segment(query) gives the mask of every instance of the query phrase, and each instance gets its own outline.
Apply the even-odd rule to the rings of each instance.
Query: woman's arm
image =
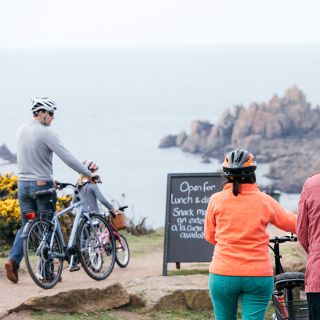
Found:
[[[108,208],[108,210],[112,210],[113,208],[112,204],[104,197],[99,188],[97,184],[93,184],[92,186],[92,190],[95,196],[104,206]]]
[[[308,232],[309,222],[308,215],[307,196],[307,191],[304,187],[303,190],[299,200],[298,208],[297,221],[297,236],[300,243],[303,247],[305,250],[307,254],[308,252],[309,245]]]
[[[216,222],[214,214],[214,204],[213,197],[211,197],[211,198],[208,205],[205,218],[204,229],[204,236],[206,240],[212,244],[216,244],[215,233]]]
[[[270,219],[270,223],[283,230],[289,232],[296,233],[296,229],[297,215],[288,210],[284,208],[275,200],[270,197],[271,198],[273,210],[272,210]]]

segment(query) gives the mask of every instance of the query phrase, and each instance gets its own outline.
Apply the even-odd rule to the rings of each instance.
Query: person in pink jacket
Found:
[[[297,222],[297,233],[298,239],[308,255],[306,270],[306,283],[305,292],[307,293],[307,297],[309,308],[309,319],[320,319],[320,174],[317,174],[310,177],[305,181],[301,195],[299,200]]]

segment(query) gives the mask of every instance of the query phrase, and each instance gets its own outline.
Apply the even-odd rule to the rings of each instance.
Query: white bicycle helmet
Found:
[[[32,112],[36,112],[40,110],[46,110],[44,111],[54,112],[56,109],[57,111],[56,103],[52,100],[46,97],[39,97],[33,98],[33,97],[31,98],[32,104],[31,108]]]
[[[86,160],[81,163],[89,170],[93,172],[93,171],[98,170],[98,166],[97,163],[96,163],[92,160]]]

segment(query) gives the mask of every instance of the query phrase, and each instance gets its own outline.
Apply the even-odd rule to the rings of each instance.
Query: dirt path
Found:
[[[156,250],[158,251],[142,256],[132,257],[127,268],[121,269],[116,265],[111,275],[106,280],[100,281],[96,281],[88,277],[86,273],[82,269],[77,272],[70,273],[67,269],[63,270],[62,275],[62,282],[57,284],[53,289],[47,290],[42,289],[35,285],[27,272],[19,274],[19,280],[18,284],[14,284],[7,280],[4,273],[0,273],[0,315],[2,310],[9,310],[16,307],[29,298],[37,296],[47,295],[53,295],[61,291],[74,289],[95,288],[103,288],[117,282],[124,284],[132,279],[136,279],[162,275],[162,250]]]
[[[80,271],[71,273],[67,269],[63,270],[62,277],[62,282],[57,284],[55,288],[48,290],[41,289],[33,282],[28,273],[24,272],[19,275],[20,279],[19,284],[14,284],[8,281],[2,271],[0,274],[0,320],[3,312],[14,308],[18,306],[30,297],[53,295],[61,291],[65,291],[73,289],[98,288],[103,288],[119,281],[124,286],[131,280],[141,279],[158,276],[162,274],[163,252],[160,248],[155,251],[141,256],[132,257],[127,268],[121,269],[116,265],[111,275],[106,280],[98,282],[88,277],[82,269]],[[284,232],[272,226],[269,229],[270,236],[284,234]],[[26,315],[21,318],[13,314],[4,318],[5,320],[27,319]],[[182,264],[183,269],[193,268],[188,264]],[[175,268],[174,264],[171,264],[170,269]],[[144,319],[142,316],[134,319]]]

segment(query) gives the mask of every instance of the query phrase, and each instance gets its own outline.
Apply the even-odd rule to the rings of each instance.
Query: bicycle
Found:
[[[119,233],[119,230],[112,221],[112,218],[116,217],[115,216],[115,215],[111,213],[110,214],[106,216],[107,220],[111,227],[112,228],[115,241],[116,254],[115,259],[116,262],[119,267],[124,268],[128,265],[130,258],[130,252],[127,240],[126,239],[123,235]],[[128,208],[128,206],[123,206],[118,209],[121,212]]]
[[[269,246],[272,250],[274,254],[275,264],[274,289],[272,296],[272,299],[275,310],[273,317],[274,320],[292,320],[296,319],[305,320],[309,319],[308,304],[306,300],[299,300],[301,299],[294,300],[293,289],[298,288],[303,289],[305,282],[305,275],[301,272],[284,272],[281,262],[280,248],[280,244],[286,242],[290,241],[292,242],[297,241],[297,237],[293,235],[286,235],[284,236],[271,238],[268,242],[273,243],[273,247],[269,243]]]
[[[113,269],[115,261],[115,241],[111,227],[104,217],[94,212],[85,212],[79,197],[79,189],[87,183],[80,185],[74,185],[70,183],[57,183],[58,190],[71,185],[74,189],[74,203],[63,210],[59,212],[55,212],[52,198],[56,196],[56,190],[53,188],[37,192],[34,198],[43,198],[51,203],[52,210],[45,212],[29,212],[25,214],[27,221],[22,234],[24,241],[24,251],[25,259],[28,271],[35,283],[42,288],[47,289],[53,288],[61,278],[64,260],[69,261],[69,271],[72,271],[72,267],[80,262],[83,268],[88,275],[95,280],[104,280],[110,275]],[[68,244],[65,243],[59,219],[63,215],[76,209],[74,221],[69,239]]]

